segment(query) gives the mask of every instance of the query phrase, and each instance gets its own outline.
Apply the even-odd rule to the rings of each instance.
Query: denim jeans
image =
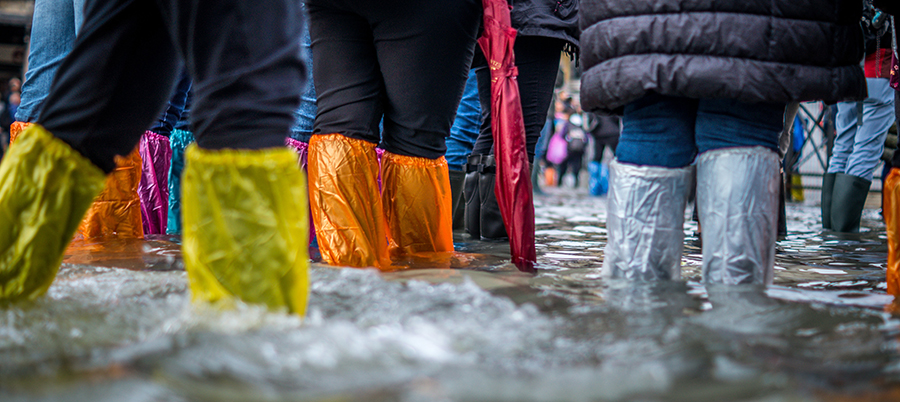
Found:
[[[475,70],[470,70],[461,101],[448,137],[446,141],[447,149],[445,156],[450,170],[462,171],[473,148],[480,131],[481,123],[481,109],[478,92],[477,76]]]
[[[82,23],[85,0],[36,0],[34,5],[33,22],[30,39],[30,49],[28,57],[28,66],[21,92],[21,102],[16,112],[15,117],[17,121],[32,122],[36,120],[49,90],[56,72],[62,61],[71,50]]]
[[[311,42],[308,27],[308,25],[304,25],[304,32],[301,39],[301,45],[307,68],[307,88],[301,96],[301,101],[300,106],[294,113],[296,121],[291,130],[291,138],[308,143],[312,134],[315,119],[317,110],[316,103],[316,94],[315,87],[313,83],[313,67],[311,51]]]
[[[890,88],[888,79],[874,78],[866,78],[869,97],[863,102],[863,124],[858,127],[858,111],[856,102],[842,102],[838,104],[838,110],[835,120],[837,134],[834,141],[834,145],[827,173],[843,173],[863,178],[871,181],[874,175],[874,171],[882,156],[885,140],[888,130],[894,122],[894,90]]]
[[[616,151],[616,157],[620,162],[638,165],[680,168],[690,165],[699,153],[724,148],[761,146],[777,152],[779,136],[783,128],[784,104],[769,103],[749,104],[733,100],[715,99],[692,99],[651,94],[624,106],[623,128]]]

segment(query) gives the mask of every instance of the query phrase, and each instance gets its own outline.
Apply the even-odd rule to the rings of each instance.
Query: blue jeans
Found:
[[[36,0],[34,6],[33,21],[28,59],[28,66],[21,92],[21,102],[16,112],[15,117],[17,121],[28,122],[34,122],[37,118],[44,101],[47,95],[56,72],[62,61],[71,50],[76,36],[80,29],[83,19],[83,13],[85,0]]]
[[[305,25],[303,34],[301,38],[301,44],[303,55],[307,68],[307,88],[301,96],[301,101],[300,106],[294,113],[296,120],[295,125],[292,127],[290,137],[299,141],[308,143],[312,134],[315,119],[317,111],[316,102],[316,93],[313,81],[313,66],[311,54],[311,41],[309,33],[308,25]]]
[[[837,134],[835,138],[833,150],[828,169],[828,173],[843,173],[863,178],[871,181],[874,175],[874,171],[882,156],[884,143],[888,130],[894,122],[894,90],[890,88],[888,79],[866,78],[869,97],[863,102],[863,124],[858,126],[857,102],[842,102],[838,104],[838,110],[835,120]]]
[[[624,107],[623,128],[615,155],[620,162],[638,165],[680,168],[690,165],[699,153],[724,148],[761,146],[777,152],[779,136],[783,128],[784,104],[769,103],[749,104],[733,100],[717,99],[692,99],[651,94],[629,104]]]
[[[154,125],[150,129],[152,132],[169,137],[174,128],[189,129],[180,124],[186,120],[189,115],[189,96],[192,84],[192,80],[188,71],[185,69],[176,85],[174,95],[168,102],[162,114]]]
[[[481,123],[481,110],[478,92],[478,85],[475,70],[470,70],[459,106],[449,136],[446,141],[447,149],[445,156],[450,170],[462,171],[473,148],[480,131]]]

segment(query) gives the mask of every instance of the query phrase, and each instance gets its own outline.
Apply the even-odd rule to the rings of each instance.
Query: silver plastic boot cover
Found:
[[[685,207],[692,181],[692,167],[680,168],[666,168],[630,165],[614,161],[610,166],[610,189],[608,194],[607,227],[608,240],[604,258],[603,275],[607,277],[646,281],[665,279],[679,280],[681,275],[681,262],[684,234],[683,228]]]
[[[723,149],[705,152],[697,160],[697,199],[702,233],[703,275],[705,283],[740,284],[771,284],[773,275],[779,199],[779,158],[776,152],[762,147],[744,147]]]

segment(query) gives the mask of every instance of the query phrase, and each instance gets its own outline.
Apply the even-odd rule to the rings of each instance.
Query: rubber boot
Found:
[[[823,175],[821,198],[821,208],[822,224],[824,229],[831,230],[832,226],[831,217],[833,193],[836,173],[827,173]]]
[[[534,194],[539,195],[543,195],[546,193],[542,189],[540,185],[539,180],[541,169],[539,164],[540,163],[536,162],[532,164],[531,175],[531,180]]]
[[[452,228],[454,231],[464,229],[465,225],[464,217],[465,213],[465,203],[463,195],[463,187],[466,175],[466,173],[462,171],[449,170],[449,176],[452,204]]]
[[[888,293],[894,295],[895,297],[900,296],[900,168],[893,167],[885,181],[883,193],[884,195],[884,203],[883,212],[885,220],[888,248],[886,280]]]
[[[453,252],[452,217],[452,202],[447,162],[444,157],[433,159],[400,155],[385,151],[383,155],[382,164],[382,203],[390,241],[389,248],[391,255],[397,257],[424,252]]]
[[[0,221],[4,222],[0,230],[0,301],[32,300],[44,294],[54,279],[63,258],[64,253],[85,213],[104,186],[105,174],[85,157],[38,125],[32,125],[21,136],[0,164]]]
[[[489,155],[482,158],[482,167],[478,184],[481,203],[479,220],[480,234],[481,239],[486,240],[503,240],[508,239],[508,237],[494,189],[496,177],[496,168],[493,155]]]
[[[182,177],[185,167],[185,159],[184,154],[187,146],[194,142],[194,136],[190,131],[175,129],[170,136],[171,156],[170,169],[168,175],[169,194],[166,233],[170,235],[180,235],[182,226],[181,197],[181,189]]]
[[[192,144],[186,151],[186,167],[183,178],[183,254],[193,299],[212,302],[237,298],[248,303],[263,304],[274,310],[283,310],[304,316],[308,293],[307,218],[305,196],[305,181],[295,153],[285,148],[257,150],[203,150]]]
[[[871,184],[871,181],[855,176],[842,173],[836,173],[835,177],[833,194],[832,199],[832,207],[831,218],[832,230],[839,232],[854,233],[859,232],[859,228],[862,214]]]
[[[320,250],[323,260],[332,265],[358,267],[376,267],[389,270],[391,263],[388,251],[388,244],[382,199],[377,182],[379,168],[374,144],[337,134],[313,135],[309,147],[310,201]]]
[[[139,149],[142,163],[141,176],[138,189],[144,234],[165,234],[168,217],[169,188],[168,179],[172,153],[168,137],[147,130],[140,140]]]
[[[603,275],[612,278],[621,278],[638,281],[677,280],[681,279],[681,262],[684,233],[684,214],[692,180],[692,167],[670,168],[630,165],[615,161],[610,164],[610,188],[607,198],[607,226],[608,239],[603,266]]]
[[[474,239],[481,239],[480,220],[480,216],[481,198],[479,190],[479,184],[482,155],[472,155],[467,158],[466,173],[464,181],[464,196],[465,202],[464,223],[466,232]]]
[[[734,285],[739,284],[771,284],[773,277],[780,191],[779,158],[777,152],[761,147],[743,147],[722,149],[705,152],[697,158],[697,198],[700,208],[700,219],[703,225],[703,262],[702,269],[705,283]]]

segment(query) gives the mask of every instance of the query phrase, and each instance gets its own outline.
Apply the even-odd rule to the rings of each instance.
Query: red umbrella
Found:
[[[491,100],[492,130],[496,167],[495,193],[509,238],[513,263],[522,271],[533,271],[536,260],[534,237],[534,211],[530,173],[530,165],[527,157],[525,133],[513,48],[517,31],[510,26],[510,9],[507,0],[483,0],[484,10],[484,34],[478,41],[488,61],[491,75]]]

